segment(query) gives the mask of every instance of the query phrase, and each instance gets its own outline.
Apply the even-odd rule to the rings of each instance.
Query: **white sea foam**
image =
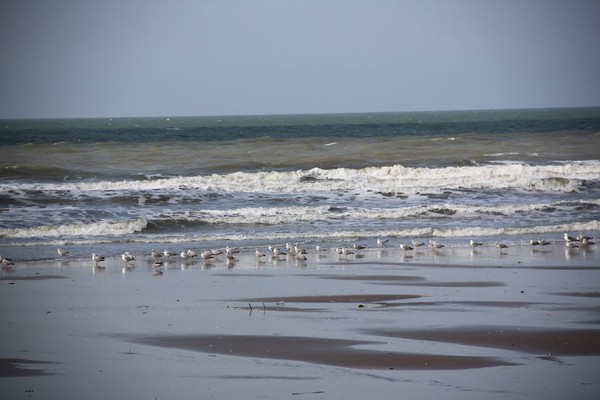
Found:
[[[227,174],[215,174],[203,176],[191,176],[138,181],[109,181],[70,183],[26,183],[16,184],[6,183],[0,184],[0,193],[11,191],[45,191],[49,192],[66,191],[77,193],[108,191],[119,192],[187,189],[192,190],[232,192],[293,192],[347,190],[367,190],[411,194],[423,192],[437,192],[450,189],[511,189],[531,191],[569,192],[578,191],[585,180],[600,180],[600,161],[586,161],[552,165],[528,165],[520,163],[507,163],[477,166],[436,168],[412,168],[399,165],[356,169],[345,168],[329,169],[314,168],[309,170],[287,171],[238,172]]]
[[[158,219],[168,220],[172,219],[217,224],[257,224],[274,225],[288,223],[323,221],[332,219],[359,220],[377,219],[379,220],[398,219],[423,216],[434,216],[438,214],[462,217],[480,217],[484,215],[513,215],[519,213],[529,213],[537,211],[544,211],[550,208],[571,208],[575,205],[591,205],[600,206],[600,199],[595,200],[567,202],[563,201],[549,204],[540,203],[536,204],[485,206],[475,206],[448,204],[386,208],[340,207],[321,206],[315,207],[253,207],[219,210],[206,210],[179,212],[173,212],[164,217]]]
[[[51,226],[43,226],[27,228],[15,228],[11,229],[3,228],[0,229],[0,237],[17,238],[37,238],[52,237],[75,236],[116,236],[130,234],[142,231],[147,225],[147,221],[142,218],[116,222],[103,222],[84,224],[75,224]]]

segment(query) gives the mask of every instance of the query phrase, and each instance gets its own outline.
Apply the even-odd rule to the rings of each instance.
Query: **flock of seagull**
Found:
[[[166,250],[159,252],[152,249],[150,255],[153,260],[152,266],[155,275],[162,275],[164,263],[161,259],[171,259],[177,256],[185,262],[192,262],[199,257],[207,264],[211,264],[218,260],[223,253],[229,267],[237,260],[236,254],[241,250],[227,246],[224,251],[218,249],[206,250],[198,252],[191,249],[185,250],[179,253]],[[286,243],[284,248],[272,245],[267,246],[269,254],[276,259],[283,257],[293,258],[299,261],[306,261],[308,252],[298,244]],[[340,256],[349,256],[367,248],[364,244],[355,243],[350,247],[336,247],[332,249],[316,245],[315,250],[317,254],[324,254],[332,250],[336,254]],[[581,234],[574,237],[564,232],[564,242],[567,249],[586,248],[595,244],[592,238]],[[411,245],[400,243],[399,248],[406,252],[427,247],[426,243],[413,239]],[[137,259],[131,253],[125,252],[121,256],[126,268],[132,268],[132,263]],[[0,263],[3,269],[11,269],[14,264],[13,260],[4,256],[0,256]],[[106,257],[93,253],[91,257],[96,267],[102,269],[101,262],[105,261]],[[541,239],[533,239],[528,242],[533,247],[549,245],[553,242]],[[435,251],[443,248],[446,246],[434,240],[429,240],[429,247]],[[376,242],[378,248],[387,248],[389,239],[378,238]],[[255,251],[256,259],[262,259],[268,255],[256,246]],[[495,242],[495,245],[501,252],[509,247],[506,243]],[[473,248],[485,245],[480,242],[471,239],[468,244]],[[57,252],[60,257],[65,257],[70,253],[58,247]]]

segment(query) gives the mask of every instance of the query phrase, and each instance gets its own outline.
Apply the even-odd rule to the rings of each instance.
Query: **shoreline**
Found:
[[[209,266],[201,262],[187,263],[175,258],[156,276],[150,256],[140,256],[130,265],[115,257],[106,260],[99,269],[92,260],[73,258],[40,261],[16,262],[11,271],[3,269],[0,281],[0,323],[3,333],[3,348],[0,352],[0,377],[8,397],[19,399],[34,394],[47,398],[157,397],[282,398],[296,393],[361,398],[375,393],[382,398],[395,398],[399,390],[416,398],[484,399],[567,396],[593,399],[600,385],[596,372],[600,362],[600,349],[596,339],[600,334],[600,254],[594,248],[576,253],[556,244],[541,253],[520,245],[504,250],[451,248],[408,255],[400,248],[368,249],[359,257],[309,253],[306,261],[282,257],[259,259],[251,252],[241,252],[230,265],[223,256]]]

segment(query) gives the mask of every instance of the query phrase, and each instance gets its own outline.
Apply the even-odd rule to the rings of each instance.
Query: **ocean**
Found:
[[[357,242],[373,247],[377,238],[389,238],[391,247],[403,242],[437,240],[451,247],[468,246],[469,238],[491,245],[497,241],[525,245],[530,238],[560,241],[565,232],[598,236],[600,230],[600,108],[549,109],[249,116],[19,120],[0,120],[0,251],[14,259],[55,259],[57,247],[72,248],[72,255],[88,258],[93,248],[117,256],[125,249],[148,253],[150,248],[178,250],[238,247],[245,249],[289,242],[305,245],[345,246]]]

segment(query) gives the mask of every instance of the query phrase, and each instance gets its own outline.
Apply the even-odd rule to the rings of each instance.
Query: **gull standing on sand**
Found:
[[[476,248],[474,247],[482,246],[482,243],[476,242],[475,240],[471,239],[469,243],[471,247]]]
[[[593,245],[596,243],[590,239],[592,238],[584,237],[581,240],[581,242],[582,246],[586,246]]]
[[[502,253],[502,250],[508,248],[508,245],[505,244],[500,242],[496,242],[495,244],[500,250]]]
[[[564,240],[567,242],[576,242],[577,240],[576,238],[568,235],[568,233],[564,233]]]
[[[273,253],[275,256],[286,255],[286,253],[281,250],[277,247],[274,247],[273,249]]]
[[[590,241],[588,240],[592,240],[592,237],[587,236],[580,234],[576,236],[576,239],[577,241],[582,242],[585,240]]]
[[[388,239],[384,239],[378,238],[377,241],[377,245],[380,246],[385,246],[389,241]]]
[[[95,253],[92,253],[92,260],[97,263],[100,262],[105,261],[105,257],[104,256],[100,256]]]
[[[316,251],[319,252],[325,252],[329,249],[319,246],[320,245],[316,245],[315,248]]]
[[[160,258],[164,255],[162,253],[154,251],[156,250],[154,249],[152,249],[151,253],[151,257],[157,259],[155,258]]]
[[[430,242],[431,246],[435,249],[440,249],[445,247],[445,245],[441,244],[434,240],[430,240]]]
[[[400,244],[400,248],[405,251],[408,251],[413,250],[413,247],[410,246],[405,244]]]
[[[574,248],[578,248],[580,246],[573,241],[567,241],[565,244],[566,247],[570,249]]]
[[[5,267],[9,267],[13,265],[14,265],[14,263],[12,259],[2,256],[0,256],[2,265]]]
[[[69,254],[69,252],[64,250],[65,249],[58,248],[57,251],[58,255],[62,257],[63,257]]]
[[[258,247],[256,248],[255,249],[255,256],[258,258],[265,257],[266,255],[260,251]]]
[[[423,242],[421,242],[414,239],[411,240],[412,245],[416,248],[417,247],[422,247],[426,244]]]
[[[229,251],[226,251],[226,258],[231,262],[236,260],[236,259],[233,252],[231,250],[227,250]]]
[[[124,262],[128,263],[135,260],[135,257],[132,255],[127,251],[124,253],[123,253],[121,257],[122,257],[123,261],[126,261]]]
[[[163,252],[163,255],[166,257],[170,257],[177,256],[177,253],[176,252],[172,252],[165,249]]]

